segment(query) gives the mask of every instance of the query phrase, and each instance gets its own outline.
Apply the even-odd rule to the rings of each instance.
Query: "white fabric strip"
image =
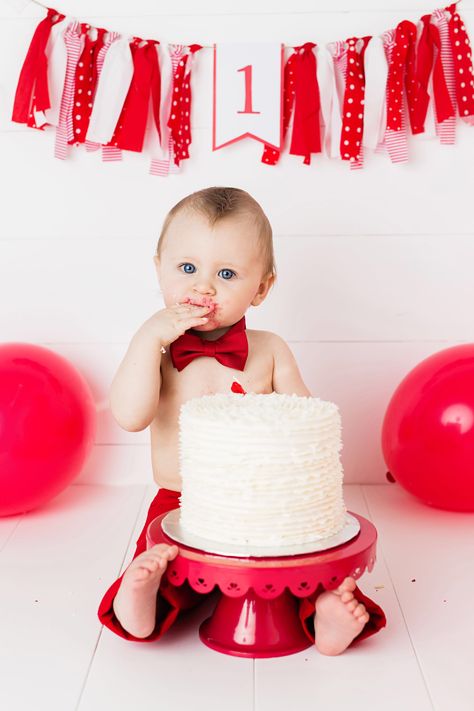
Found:
[[[120,34],[115,32],[107,32],[104,43],[97,56],[97,82],[100,78],[105,58],[105,57],[112,43],[120,38]],[[94,152],[100,148],[100,144],[86,139],[85,144],[86,152]],[[95,99],[95,93],[94,95],[94,101]]]
[[[374,151],[378,145],[381,133],[380,129],[386,96],[386,91],[388,72],[388,67],[385,53],[382,38],[374,36],[369,42],[365,52],[365,89],[364,122],[362,145]]]
[[[116,40],[110,47],[106,54],[100,78],[98,83],[86,140],[106,144],[111,140],[125,101],[131,82],[134,68],[130,45],[131,38],[127,36]]]
[[[317,65],[317,77],[320,95],[321,111],[323,125],[322,136],[323,134],[322,146],[326,155],[330,156],[331,146],[331,129],[332,107],[334,101],[339,102],[335,90],[334,66],[332,57],[328,49],[323,46],[316,47]]]
[[[432,19],[437,26],[439,31],[441,47],[441,57],[444,74],[449,95],[454,109],[454,116],[442,122],[436,121],[436,131],[442,145],[454,145],[456,137],[456,109],[457,103],[456,99],[455,78],[454,64],[449,36],[448,20],[447,22],[445,11],[441,9],[438,9],[433,12]]]
[[[44,112],[47,123],[54,126],[58,126],[61,101],[65,80],[67,61],[67,50],[64,38],[64,34],[66,27],[71,23],[71,18],[66,17],[64,20],[56,24],[52,27],[46,48],[46,53],[48,64],[48,88],[50,100],[50,108]]]

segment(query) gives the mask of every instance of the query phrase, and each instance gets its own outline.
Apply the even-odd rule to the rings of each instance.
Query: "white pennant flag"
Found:
[[[213,151],[247,136],[268,144],[277,150],[281,150],[282,129],[283,45],[273,41],[272,43],[225,43],[214,46],[213,142]]]

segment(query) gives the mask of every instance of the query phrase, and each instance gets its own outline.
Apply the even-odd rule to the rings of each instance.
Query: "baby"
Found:
[[[216,187],[198,191],[184,198],[173,207],[165,219],[154,259],[165,307],[150,317],[134,335],[112,383],[110,401],[112,413],[119,425],[129,431],[140,431],[150,426],[154,478],[160,488],[151,506],[133,559],[124,573],[108,590],[99,608],[101,622],[125,639],[151,641],[159,638],[175,620],[179,612],[196,604],[203,598],[186,584],[176,588],[163,576],[168,564],[178,553],[178,546],[156,545],[146,551],[146,528],[153,518],[178,506],[181,486],[178,462],[178,419],[180,407],[188,399],[208,394],[230,392],[232,382],[237,379],[245,391],[264,394],[274,392],[310,396],[291,351],[283,339],[269,331],[245,330],[245,312],[263,302],[275,281],[275,273],[271,226],[260,205],[247,193],[241,189]],[[357,588],[354,578],[348,577],[333,591],[317,590],[313,596],[299,600],[301,621],[306,632],[322,654],[339,655],[352,643],[372,634],[385,624],[384,612]],[[182,336],[187,332],[205,341],[222,340],[241,330],[249,346],[243,361],[223,364],[210,353],[197,355],[183,365],[177,354]]]

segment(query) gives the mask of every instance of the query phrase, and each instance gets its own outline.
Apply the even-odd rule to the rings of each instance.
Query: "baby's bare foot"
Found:
[[[337,655],[344,651],[355,637],[359,634],[369,619],[365,606],[357,601],[352,593],[356,586],[355,578],[346,577],[340,586],[332,591],[326,591],[318,596],[315,606],[316,611],[315,618],[315,643],[318,651],[326,655]]]
[[[156,600],[161,578],[168,565],[168,561],[174,559],[178,552],[178,547],[164,544],[158,544],[139,555],[133,560],[124,573],[120,587],[114,600],[113,607],[115,613],[123,628],[134,636],[142,638],[149,636],[154,629],[156,616]]]

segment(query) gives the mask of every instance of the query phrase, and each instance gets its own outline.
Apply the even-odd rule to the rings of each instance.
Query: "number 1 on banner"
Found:
[[[214,45],[213,118],[212,147],[216,150],[247,137],[255,139],[279,151],[282,140],[282,84],[284,60],[284,47],[281,42],[231,42]]]
[[[252,65],[248,65],[236,71],[241,72],[245,72],[245,107],[243,111],[237,111],[238,114],[260,114],[261,112],[252,110]]]

